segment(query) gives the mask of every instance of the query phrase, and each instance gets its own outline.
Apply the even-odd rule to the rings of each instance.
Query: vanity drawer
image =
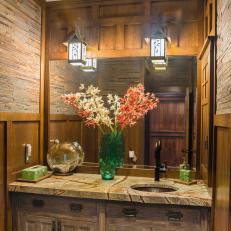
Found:
[[[149,230],[155,227],[157,231],[169,231],[173,230],[184,231],[188,231],[201,230],[201,216],[200,209],[196,208],[181,208],[172,206],[142,205],[138,204],[134,205],[130,203],[108,203],[106,209],[107,227],[107,231],[111,231],[118,230],[116,224],[120,224],[120,229],[122,230],[124,229],[131,230],[126,227],[135,227],[138,229],[142,227],[141,231],[142,230]]]
[[[53,197],[36,195],[23,195],[19,197],[19,207],[23,209],[31,210],[34,212],[38,212],[43,214],[47,212],[48,213],[53,213],[61,215],[65,215],[77,217],[84,217],[88,219],[92,219],[96,220],[97,214],[97,203],[94,201],[68,198],[58,197],[57,198]]]

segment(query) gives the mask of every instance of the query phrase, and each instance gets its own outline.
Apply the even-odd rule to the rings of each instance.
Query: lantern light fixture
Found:
[[[86,58],[86,64],[80,67],[82,71],[87,72],[96,72],[97,68],[97,60],[94,58]]]
[[[79,35],[79,38],[75,32],[69,39],[68,42],[68,62],[73,65],[77,66],[81,66],[86,64],[87,46],[86,41],[85,43],[82,39],[81,40]]]
[[[152,37],[150,40],[150,56],[153,64],[156,65],[163,65],[167,63],[166,45],[166,40],[165,38],[160,36],[155,36],[157,37]]]

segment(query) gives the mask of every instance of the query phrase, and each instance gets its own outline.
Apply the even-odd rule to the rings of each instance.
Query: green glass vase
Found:
[[[123,166],[124,162],[124,152],[125,154],[124,148],[125,150],[124,142],[124,138],[121,131],[115,131],[113,132],[104,134],[102,137],[100,146],[99,155],[99,159],[100,173],[102,177],[102,179],[107,180],[111,180],[115,177],[116,168],[119,167]]]

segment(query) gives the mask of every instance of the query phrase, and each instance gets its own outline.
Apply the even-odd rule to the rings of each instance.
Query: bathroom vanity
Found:
[[[189,186],[177,184],[170,179],[162,179],[159,183],[155,183],[152,178],[117,176],[113,181],[102,181],[100,175],[88,174],[75,174],[67,177],[53,176],[36,184],[16,182],[9,185],[9,189],[11,196],[13,211],[13,224],[14,230],[21,231],[98,231],[171,231],[175,230],[182,231],[208,231],[210,218],[211,197],[206,186],[201,183]],[[169,192],[149,192],[134,190],[133,187],[141,185],[143,187],[150,186],[154,186],[158,188],[169,188],[176,189]]]

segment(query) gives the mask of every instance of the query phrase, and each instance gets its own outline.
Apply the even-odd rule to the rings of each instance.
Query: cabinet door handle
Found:
[[[43,200],[35,199],[32,201],[33,207],[40,208],[44,207],[44,203],[45,204]]]
[[[136,208],[124,208],[122,211],[125,217],[136,217],[136,216],[138,212]]]
[[[183,214],[180,212],[169,212],[165,215],[167,215],[169,221],[181,221],[182,217],[183,219]]]
[[[62,229],[61,222],[59,220],[57,223],[57,231],[61,231]]]
[[[80,204],[71,203],[70,206],[70,210],[76,212],[81,212],[82,208],[82,205]]]
[[[52,231],[57,231],[57,222],[56,221],[52,221]]]

